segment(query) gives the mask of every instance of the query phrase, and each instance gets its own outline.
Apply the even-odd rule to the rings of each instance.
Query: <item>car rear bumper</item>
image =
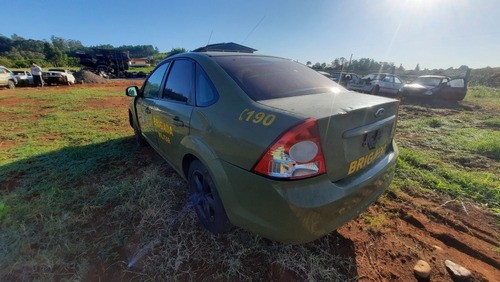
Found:
[[[398,152],[396,145],[393,143],[393,151],[387,155],[376,164],[355,176],[333,183],[324,175],[308,179],[296,181],[277,181],[262,177],[230,164],[222,162],[225,174],[221,175],[213,174],[230,221],[235,225],[259,234],[270,239],[286,243],[305,243],[324,236],[360,214],[382,194],[392,181]]]

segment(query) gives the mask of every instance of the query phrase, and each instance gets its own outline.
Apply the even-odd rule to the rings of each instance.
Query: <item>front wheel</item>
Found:
[[[138,147],[144,147],[148,145],[148,144],[147,140],[143,137],[141,131],[134,126],[134,133],[136,142]]]
[[[8,88],[10,89],[14,89],[15,87],[15,83],[11,80],[9,80],[8,83]]]
[[[199,219],[205,228],[214,234],[219,234],[229,230],[231,226],[214,182],[207,169],[199,160],[194,160],[189,167],[188,179],[188,183],[191,195],[191,198],[194,203],[194,208]]]

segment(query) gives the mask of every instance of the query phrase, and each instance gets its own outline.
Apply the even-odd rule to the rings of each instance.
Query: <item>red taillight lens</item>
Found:
[[[273,144],[269,147],[254,167],[252,171],[266,176],[287,179],[298,179],[310,177],[325,173],[326,169],[324,158],[319,137],[319,132],[316,120],[309,119],[304,122],[292,128],[284,134]]]

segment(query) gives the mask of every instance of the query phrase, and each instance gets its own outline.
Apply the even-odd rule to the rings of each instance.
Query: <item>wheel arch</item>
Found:
[[[229,189],[230,185],[226,172],[224,169],[222,162],[224,162],[208,144],[195,136],[188,136],[181,141],[182,142],[186,151],[181,162],[180,172],[182,172],[182,177],[187,180],[189,171],[189,167],[192,161],[198,160],[207,168],[217,188],[220,197],[225,207],[230,198],[233,198],[231,189]],[[228,215],[231,219],[231,216],[228,212]]]

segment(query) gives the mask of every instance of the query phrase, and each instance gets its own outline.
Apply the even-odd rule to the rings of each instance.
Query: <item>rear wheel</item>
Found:
[[[188,182],[191,195],[194,202],[194,207],[198,217],[204,227],[214,234],[222,233],[230,229],[231,225],[225,211],[214,182],[207,169],[199,160],[195,160],[190,164],[188,175]]]
[[[8,82],[8,88],[10,89],[14,89],[15,88],[15,84],[14,81],[10,80]]]

